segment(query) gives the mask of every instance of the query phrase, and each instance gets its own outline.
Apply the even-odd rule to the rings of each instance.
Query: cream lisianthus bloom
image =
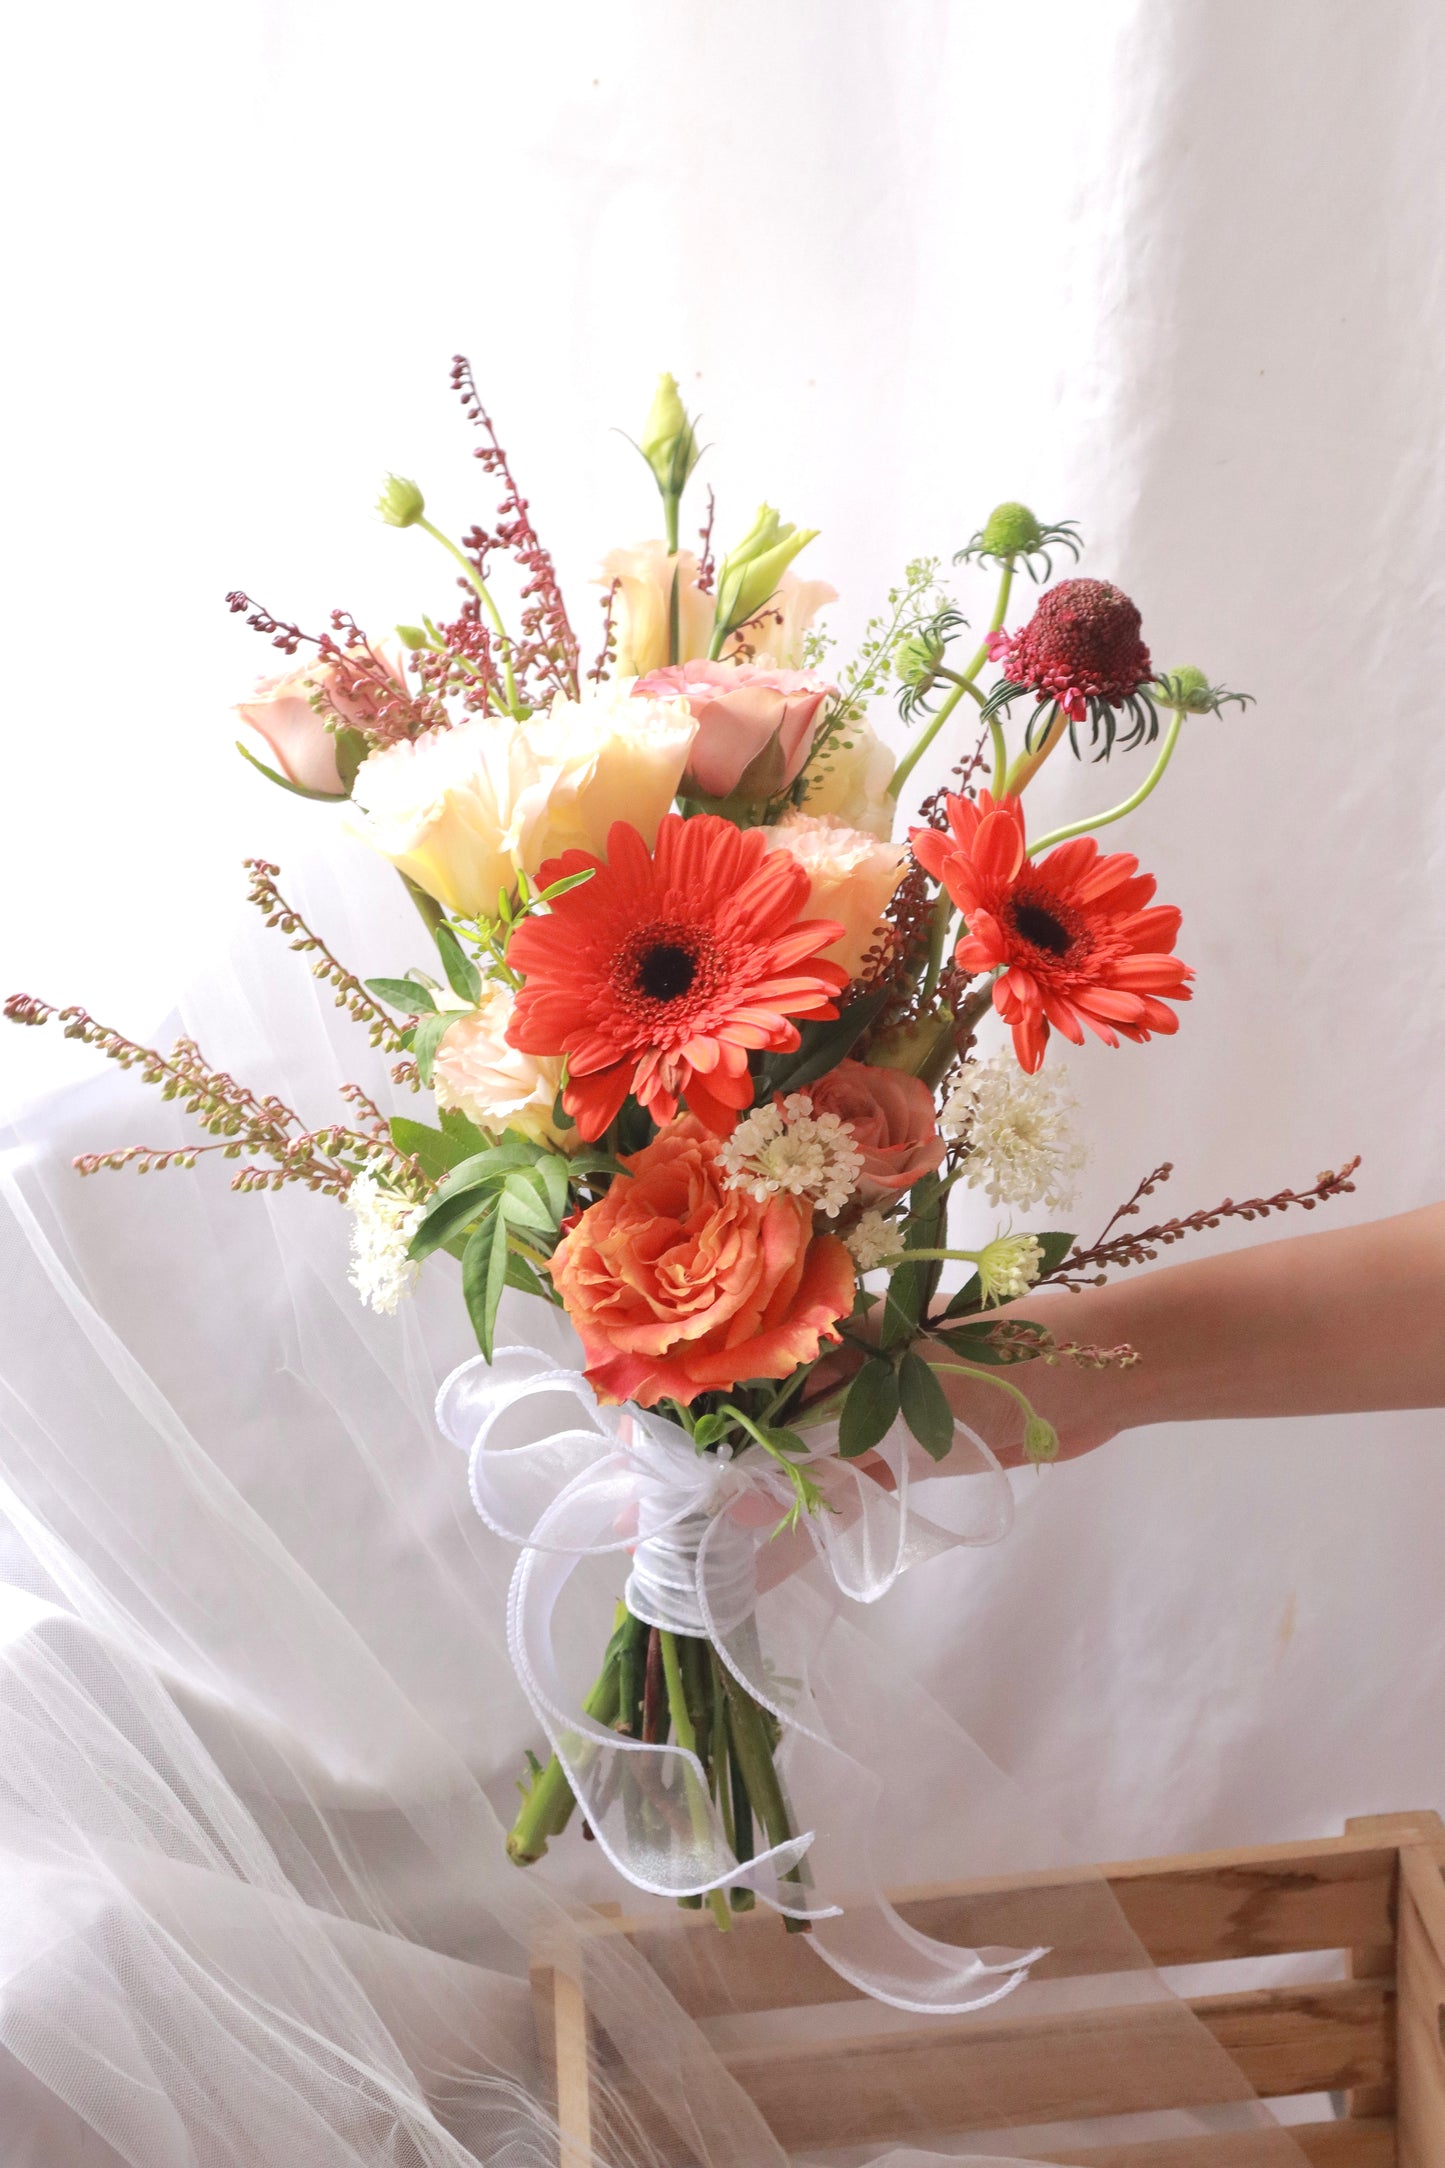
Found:
[[[641,830],[650,848],[681,779],[697,727],[685,700],[633,700],[629,681],[586,690],[579,702],[558,697],[550,710],[525,719],[486,716],[382,749],[363,762],[353,787],[352,833],[379,851],[429,895],[459,917],[496,916],[499,894],[515,888],[519,871],[534,877],[543,862],[574,846],[604,854],[611,823],[624,818]]]
[[[582,1141],[576,1124],[560,1129],[552,1118],[564,1068],[562,1057],[533,1057],[508,1044],[505,1036],[515,1002],[510,989],[494,982],[484,987],[478,1007],[453,1023],[441,1039],[434,1061],[433,1082],[438,1107],[457,1109],[490,1136],[511,1128],[534,1142],[565,1150],[575,1149]]]
[[[832,817],[884,840],[890,836],[895,807],[887,792],[895,765],[893,755],[865,721],[841,724],[836,738],[820,757],[816,771],[810,771],[802,810],[810,815]]]
[[[615,668],[618,678],[640,677],[670,662],[670,612],[674,572],[677,578],[679,613],[679,663],[707,656],[714,623],[714,597],[698,587],[698,559],[688,550],[670,555],[663,540],[653,540],[614,550],[603,560],[599,585],[618,583],[613,605],[613,623],[616,637]]]
[[[625,820],[638,829],[650,849],[681,782],[699,727],[688,701],[680,696],[634,697],[632,680],[618,680],[585,690],[577,702],[558,695],[548,712],[536,715],[520,726],[547,777],[545,804],[527,840],[525,866],[530,875],[545,860],[575,846],[605,856],[609,831],[614,821]]]
[[[769,849],[787,849],[808,874],[811,886],[804,916],[840,921],[846,929],[843,936],[821,953],[856,977],[868,951],[884,934],[882,914],[907,870],[905,847],[888,843],[832,817],[791,812],[777,826],[764,830]]]
[[[744,647],[751,651],[751,658],[757,666],[781,670],[799,670],[805,667],[807,656],[805,637],[819,609],[839,599],[837,590],[825,581],[803,579],[791,567],[784,572],[775,591],[757,614],[734,634],[724,653],[734,654]]]
[[[351,832],[377,850],[426,893],[458,916],[496,915],[499,894],[515,887],[517,868],[535,860],[531,844],[553,783],[521,727],[509,718],[486,716],[374,751],[360,766],[352,789],[356,814],[347,822]]]

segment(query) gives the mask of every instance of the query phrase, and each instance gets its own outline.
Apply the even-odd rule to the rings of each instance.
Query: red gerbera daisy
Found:
[[[588,1141],[602,1136],[630,1089],[659,1125],[674,1117],[680,1097],[713,1133],[725,1136],[754,1097],[749,1050],[792,1051],[800,1040],[791,1016],[833,1017],[848,974],[819,955],[845,931],[836,921],[799,919],[811,889],[808,874],[788,852],[768,852],[762,830],[741,831],[720,816],[664,817],[652,855],[636,828],[620,821],[609,829],[607,861],[574,849],[540,868],[539,886],[592,868],[594,877],[555,899],[548,914],[527,919],[511,937],[507,961],[526,978],[506,1036],[520,1050],[539,1055],[567,1054],[568,1080],[563,1103]]]
[[[951,794],[946,801],[951,833],[925,828],[911,831],[914,854],[929,873],[941,880],[964,916],[966,931],[955,952],[958,965],[974,974],[1003,968],[993,987],[993,1005],[1012,1029],[1016,1054],[1025,1071],[1038,1070],[1052,1025],[1080,1044],[1085,1024],[1109,1045],[1177,1031],[1179,1020],[1167,1002],[1187,1000],[1192,970],[1172,954],[1182,916],[1177,908],[1150,904],[1157,884],[1130,853],[1102,855],[1094,838],[1071,838],[1034,863],[1026,856],[1024,814],[1017,796],[997,801],[985,790],[976,803]]]

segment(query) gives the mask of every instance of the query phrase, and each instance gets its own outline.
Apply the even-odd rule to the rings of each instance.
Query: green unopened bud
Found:
[[[929,631],[918,631],[899,641],[894,659],[896,673],[902,684],[925,692],[931,686],[944,653],[944,643]]]
[[[1161,682],[1167,690],[1170,705],[1191,713],[1209,712],[1215,704],[1215,697],[1206,674],[1193,665],[1167,673]]]
[[[429,648],[433,643],[424,628],[407,624],[400,624],[395,627],[396,636],[403,647],[413,652]]]
[[[660,379],[638,448],[654,474],[664,499],[679,498],[699,457],[694,426],[685,411],[674,376],[665,373]]]
[[[765,504],[760,507],[751,530],[724,559],[719,572],[715,616],[714,653],[724,637],[757,614],[774,594],[784,572],[804,547],[815,537],[819,530],[802,530],[782,521],[777,511]]]
[[[1024,1449],[1027,1459],[1034,1464],[1046,1463],[1058,1459],[1060,1444],[1056,1430],[1045,1418],[1033,1413],[1028,1419],[1025,1428]]]
[[[414,481],[393,475],[388,477],[377,502],[377,509],[386,523],[399,528],[409,527],[422,519],[425,512],[425,503],[422,491]]]
[[[984,527],[980,540],[980,554],[999,559],[1016,556],[1027,556],[1041,547],[1044,537],[1040,524],[1030,509],[1019,502],[1004,502],[993,509]]]
[[[1195,714],[1219,713],[1224,703],[1248,704],[1252,696],[1230,692],[1222,685],[1212,684],[1203,671],[1192,665],[1159,675],[1154,682],[1158,702],[1179,712]]]
[[[940,1004],[937,1010],[920,1022],[897,1026],[872,1039],[867,1059],[871,1065],[908,1072],[934,1087],[955,1058],[955,1017],[946,1004]]]

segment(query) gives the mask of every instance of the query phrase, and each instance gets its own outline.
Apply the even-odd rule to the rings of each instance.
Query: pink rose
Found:
[[[738,793],[758,802],[779,794],[795,780],[808,759],[821,708],[836,688],[817,672],[767,669],[697,660],[655,670],[637,682],[633,693],[646,698],[685,697],[699,726],[682,789],[719,800]]]
[[[236,713],[266,741],[280,775],[302,789],[339,797],[347,795],[338,770],[335,732],[327,727],[327,714],[312,707],[310,694],[322,691],[337,716],[351,726],[365,730],[376,718],[376,702],[366,686],[333,663],[319,660],[275,678],[260,681],[248,701],[237,704]],[[403,691],[407,685],[402,658],[379,643],[372,643],[371,654]]]
[[[899,1070],[875,1067],[849,1059],[807,1088],[815,1113],[832,1112],[851,1129],[864,1161],[855,1200],[865,1207],[886,1205],[938,1167],[945,1154],[945,1143],[937,1132],[932,1092],[919,1078]]]

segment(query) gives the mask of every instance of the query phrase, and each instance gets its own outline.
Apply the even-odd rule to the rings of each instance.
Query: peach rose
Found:
[[[675,571],[679,590],[679,648],[682,661],[707,655],[714,623],[714,597],[698,588],[698,558],[686,550],[670,556],[663,541],[655,540],[613,550],[603,561],[599,585],[618,584],[612,615],[617,640],[613,675],[618,678],[637,677],[668,665],[671,594]]]
[[[864,1207],[888,1204],[941,1164],[946,1143],[938,1134],[932,1093],[919,1078],[898,1070],[876,1067],[846,1058],[838,1067],[808,1087],[815,1114],[832,1113],[851,1129],[864,1161],[853,1200]]]
[[[364,728],[371,717],[342,691],[334,665],[317,661],[272,679],[261,680],[249,700],[238,704],[235,712],[266,741],[281,776],[303,789],[338,798],[346,794],[338,769],[336,739],[325,715],[312,705],[312,694],[324,693],[338,716],[353,726]],[[377,643],[371,650],[404,689],[404,665],[398,654]]]
[[[881,916],[904,875],[907,859],[904,846],[883,842],[830,816],[814,816],[795,811],[764,832],[770,849],[787,849],[808,872],[811,888],[803,913],[810,918],[828,918],[842,923],[846,932],[822,954],[856,977],[867,953],[887,932]]]
[[[720,1146],[692,1115],[672,1120],[644,1149],[622,1160],[629,1175],[614,1179],[602,1199],[583,1213],[550,1258],[550,1273],[587,1353],[586,1376],[602,1402],[652,1406],[665,1396],[686,1404],[708,1390],[729,1390],[746,1378],[784,1378],[840,1336],[832,1328],[854,1303],[855,1273],[848,1251],[836,1236],[813,1234],[812,1207],[791,1193],[772,1193],[761,1201],[728,1186],[718,1162]]]
[[[633,695],[658,699],[685,698],[698,725],[683,788],[719,800],[737,794],[757,803],[776,796],[794,781],[807,761],[822,705],[836,688],[818,672],[767,669],[695,659],[682,665],[653,671],[634,685]]]

